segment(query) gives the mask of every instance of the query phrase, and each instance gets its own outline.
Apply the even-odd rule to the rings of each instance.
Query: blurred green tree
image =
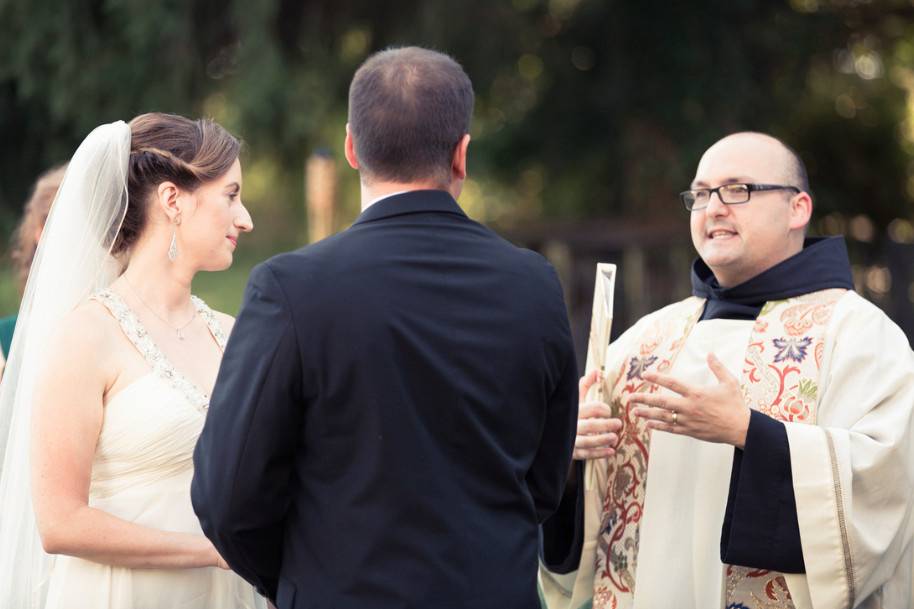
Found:
[[[598,226],[619,226],[619,219],[676,236],[684,219],[675,194],[688,185],[701,151],[725,133],[748,129],[772,132],[794,146],[808,163],[819,229],[863,238],[851,244],[856,261],[867,266],[880,240],[914,243],[914,8],[908,0],[714,0],[699,3],[609,2],[602,0],[401,0],[393,4],[362,0],[166,1],[154,3],[125,0],[0,0],[0,132],[5,145],[0,152],[0,251],[35,176],[48,166],[65,160],[94,125],[153,110],[212,116],[244,139],[245,198],[258,225],[228,290],[234,303],[245,272],[254,260],[305,241],[304,163],[315,148],[330,150],[341,163],[348,85],[354,70],[371,52],[389,46],[417,44],[449,52],[465,65],[477,92],[468,180],[460,201],[473,217],[505,228],[548,223],[614,219]],[[342,164],[340,175],[341,226],[355,217],[359,209],[357,176]],[[882,271],[859,267],[858,276],[870,278],[884,298],[890,286],[899,311],[910,307],[914,284],[878,280]],[[11,291],[0,275],[0,294]]]
[[[545,216],[644,215],[663,213],[688,181],[699,152],[723,133],[739,129],[768,130],[788,140],[808,161],[821,212],[866,210],[881,227],[897,216],[910,216],[914,188],[914,10],[908,2],[840,0],[719,0],[701,3],[605,2],[598,0],[467,0],[458,7],[444,0],[402,1],[393,5],[366,1],[164,2],[152,4],[126,0],[6,0],[0,4],[0,129],[7,145],[0,154],[0,207],[12,212],[24,198],[32,177],[47,165],[64,160],[93,125],[150,110],[213,115],[248,141],[247,159],[261,172],[255,180],[258,203],[275,215],[277,230],[303,220],[300,208],[303,159],[317,145],[339,151],[348,83],[355,68],[372,51],[389,45],[422,44],[450,52],[466,66],[478,92],[471,170],[478,179],[468,191],[471,206],[485,219],[512,220]]]

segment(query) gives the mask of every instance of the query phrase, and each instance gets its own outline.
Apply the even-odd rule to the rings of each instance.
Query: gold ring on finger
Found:
[[[678,421],[678,414],[676,411],[672,411],[672,423],[674,426],[677,425]]]

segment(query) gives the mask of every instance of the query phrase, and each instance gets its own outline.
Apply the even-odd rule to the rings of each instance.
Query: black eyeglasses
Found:
[[[733,184],[725,184],[712,189],[698,189],[682,191],[679,195],[680,199],[688,211],[694,211],[706,208],[709,203],[712,194],[717,193],[721,202],[728,205],[745,203],[749,201],[752,192],[780,190],[791,190],[798,194],[802,190],[793,186],[766,184],[749,184],[735,183]]]

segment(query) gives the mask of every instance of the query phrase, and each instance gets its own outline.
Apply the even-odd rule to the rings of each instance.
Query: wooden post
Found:
[[[308,221],[308,234],[309,242],[313,243],[329,236],[334,233],[334,212],[337,183],[337,175],[336,162],[331,153],[324,149],[318,149],[307,159],[305,175],[307,217]]]

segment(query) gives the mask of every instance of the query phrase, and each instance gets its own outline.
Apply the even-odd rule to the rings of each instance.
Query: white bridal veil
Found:
[[[46,223],[28,280],[18,317],[14,339],[0,388],[0,560],[0,605],[5,609],[41,609],[44,604],[52,557],[43,552],[32,507],[30,484],[30,424],[34,386],[48,351],[48,341],[55,328],[67,314],[96,290],[111,284],[121,269],[110,251],[127,209],[127,179],[131,134],[129,126],[122,121],[99,126],[89,134],[72,157]]]

